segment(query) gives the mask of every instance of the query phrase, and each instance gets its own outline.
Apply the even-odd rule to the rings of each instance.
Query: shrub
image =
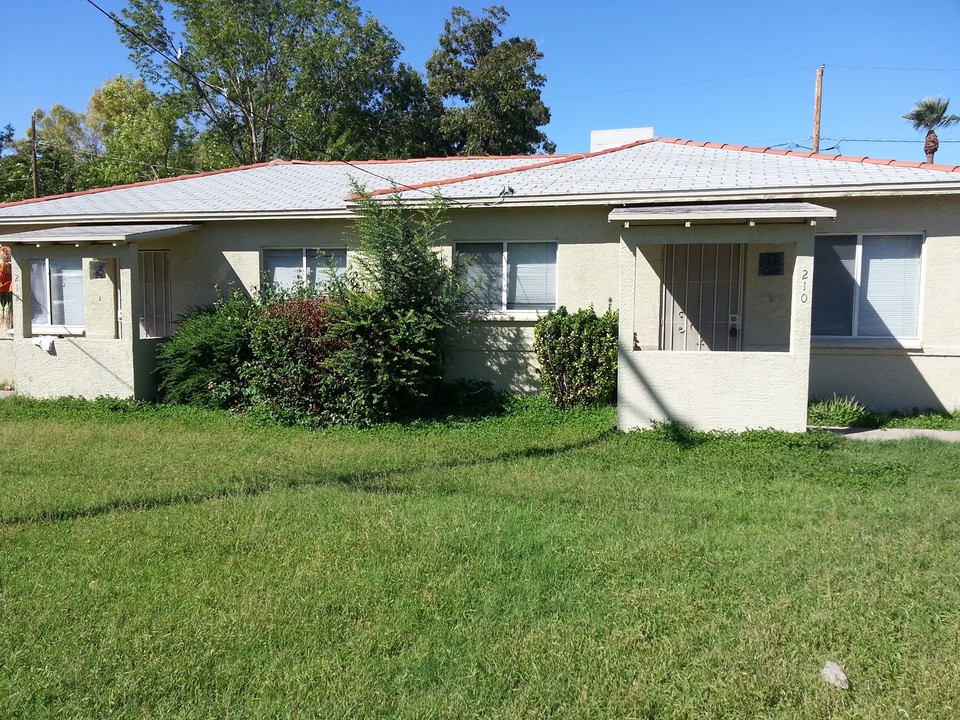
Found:
[[[851,396],[840,397],[835,394],[829,399],[821,399],[811,402],[808,409],[808,424],[816,426],[839,427],[876,427],[878,423],[878,417],[867,409],[864,405]]]
[[[379,202],[357,188],[358,215],[354,228],[356,253],[348,273],[331,279],[325,288],[330,298],[322,298],[308,285],[284,290],[267,285],[254,300],[233,295],[190,316],[161,354],[164,400],[227,407],[247,406],[267,417],[284,423],[313,425],[339,423],[367,425],[409,415],[424,409],[437,396],[434,390],[441,380],[444,341],[464,311],[467,287],[456,264],[451,266],[434,250],[441,242],[445,206],[439,198],[418,212],[406,208],[397,197]]]
[[[325,364],[337,346],[336,338],[330,336],[330,302],[323,297],[292,296],[278,296],[263,307],[252,325],[250,339],[252,357],[243,370],[243,375],[249,386],[250,402],[257,411],[286,424],[317,424],[327,417],[331,389]]]
[[[614,400],[616,388],[618,313],[609,308],[602,316],[598,316],[592,307],[570,314],[563,305],[555,311],[550,311],[536,323],[534,347],[540,364],[540,377],[543,388],[554,404],[562,408],[608,402]]]
[[[335,392],[331,399],[333,422],[366,425],[414,415],[424,408],[430,391],[441,375],[437,354],[436,324],[427,316],[411,311],[389,310],[375,297],[361,294],[351,297],[350,301],[335,308],[333,335],[341,345],[329,358],[326,366]]]
[[[234,408],[243,402],[244,382],[240,374],[241,365],[251,358],[250,339],[250,325],[257,311],[257,302],[239,291],[232,291],[211,305],[198,308],[183,317],[178,331],[157,350],[158,395],[162,401],[213,408]]]
[[[442,375],[444,343],[449,330],[456,326],[465,307],[467,288],[456,265],[447,264],[434,248],[442,242],[444,204],[437,198],[421,211],[409,211],[396,197],[380,202],[357,189],[358,217],[354,226],[357,254],[348,273],[333,280],[330,289],[334,302],[330,331],[340,344],[326,364],[338,392],[334,421],[366,425],[422,412]]]

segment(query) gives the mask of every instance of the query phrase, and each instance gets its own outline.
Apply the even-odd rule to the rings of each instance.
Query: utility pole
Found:
[[[820,135],[821,105],[823,72],[826,65],[821,65],[816,72],[815,98],[814,117],[812,141],[812,149],[813,153],[819,153]]]
[[[33,198],[39,197],[39,179],[38,172],[37,147],[36,112],[31,115],[31,162],[33,186]]]

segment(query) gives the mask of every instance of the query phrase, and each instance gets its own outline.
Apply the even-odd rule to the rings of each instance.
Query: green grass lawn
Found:
[[[332,717],[947,718],[960,714],[960,447],[923,439],[894,443],[855,443],[830,436],[758,432],[732,437],[665,429],[617,435],[611,408],[563,415],[530,403],[482,420],[318,432],[266,427],[224,414],[165,408],[125,411],[123,406],[15,401],[0,402],[0,424],[9,448],[0,480],[0,718],[301,718]],[[822,684],[818,672],[828,658],[842,663],[853,685],[846,693]]]

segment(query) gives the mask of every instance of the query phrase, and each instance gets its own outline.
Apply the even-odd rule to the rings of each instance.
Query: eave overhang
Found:
[[[59,245],[100,244],[117,245],[151,240],[185,234],[195,229],[196,224],[135,224],[113,225],[83,225],[40,229],[0,235],[0,243],[7,245]]]
[[[836,210],[804,201],[775,202],[740,202],[640,205],[616,208],[609,213],[608,221],[622,224],[625,229],[635,225],[690,225],[745,224],[751,225],[766,224],[808,223],[814,225],[818,219],[834,219],[837,214]]]

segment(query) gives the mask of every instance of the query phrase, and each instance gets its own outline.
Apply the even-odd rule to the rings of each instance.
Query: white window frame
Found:
[[[62,262],[75,262],[79,265],[80,291],[80,314],[85,316],[84,289],[84,264],[82,258],[60,257],[45,256],[47,257],[29,258],[26,263],[29,270],[31,289],[33,295],[34,278],[33,273],[34,263],[44,263],[44,274],[45,290],[47,301],[47,322],[41,322],[33,319],[34,312],[32,296],[30,309],[31,319],[31,334],[70,335],[83,335],[85,331],[85,317],[82,325],[57,324],[53,322],[53,303],[52,276],[50,266],[51,260]]]
[[[459,255],[468,247],[472,245],[501,245],[501,273],[500,304],[498,308],[476,308],[473,312],[485,316],[508,316],[512,318],[538,318],[550,310],[555,310],[558,305],[559,247],[559,242],[555,239],[527,239],[523,240],[479,240],[457,241],[454,248],[455,254]],[[552,307],[539,309],[518,309],[508,308],[508,301],[510,278],[509,247],[513,245],[539,245],[541,244],[553,245],[554,249],[554,255],[553,296]],[[552,303],[543,303],[548,306]]]
[[[315,256],[322,254],[330,255],[343,252],[345,265],[341,268],[335,268],[334,272],[337,276],[345,273],[349,262],[349,254],[346,247],[313,247],[280,246],[262,248],[261,257],[261,277],[266,280],[267,268],[267,255],[272,252],[292,252],[299,251],[301,255],[301,263],[298,280],[304,287],[319,288],[320,273],[319,271],[308,286],[307,282],[311,271],[307,264],[311,253]]]
[[[853,275],[854,289],[851,312],[851,335],[811,335],[820,345],[829,343],[865,345],[872,344],[884,345],[890,343],[900,346],[915,346],[920,344],[922,332],[923,304],[923,290],[925,286],[926,236],[921,232],[890,232],[877,231],[860,233],[850,232],[833,232],[815,236],[815,241],[838,237],[856,237],[856,244]],[[916,292],[917,292],[916,334],[911,335],[861,335],[859,326],[861,297],[860,299],[863,268],[863,250],[864,240],[893,237],[916,238],[920,243],[919,267]]]

